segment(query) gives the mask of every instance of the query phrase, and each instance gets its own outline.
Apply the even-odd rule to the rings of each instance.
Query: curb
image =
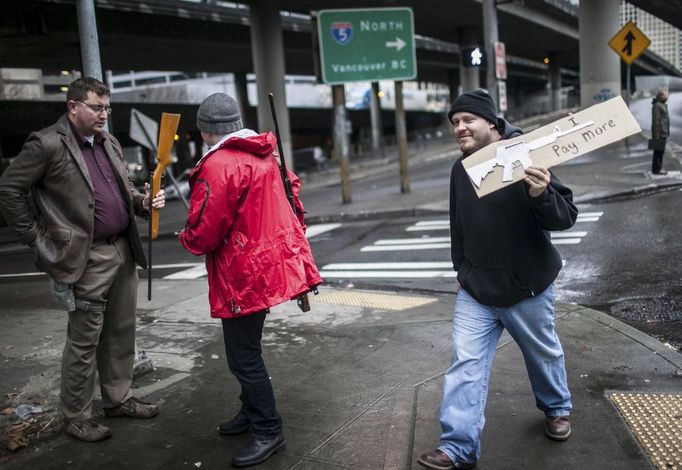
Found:
[[[578,305],[573,312],[590,318],[614,330],[645,347],[654,353],[667,361],[678,369],[682,370],[682,353],[666,346],[656,339],[605,313]]]
[[[605,203],[621,201],[639,198],[654,194],[676,190],[682,187],[682,182],[674,182],[676,183],[650,184],[644,185],[627,190],[604,195],[602,196],[590,196],[576,197],[574,200],[575,203],[584,204]]]

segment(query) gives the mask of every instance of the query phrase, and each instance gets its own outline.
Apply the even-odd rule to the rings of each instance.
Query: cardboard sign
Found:
[[[615,97],[605,102],[593,106],[518,137],[493,143],[478,151],[463,160],[463,164],[479,198],[525,178],[524,169],[529,166],[552,167],[641,131],[640,127],[621,97]]]

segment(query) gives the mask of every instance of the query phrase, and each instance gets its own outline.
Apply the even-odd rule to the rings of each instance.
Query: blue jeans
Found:
[[[491,307],[480,304],[463,289],[458,291],[453,324],[453,348],[451,365],[445,374],[443,397],[440,410],[440,420],[442,429],[440,450],[447,454],[451,460],[463,463],[476,462],[480,457],[480,439],[485,421],[484,413],[493,358],[501,334],[505,327],[521,349],[538,408],[548,416],[565,416],[571,413],[571,397],[568,389],[563,350],[554,329],[554,314],[553,285],[542,293],[506,308]]]

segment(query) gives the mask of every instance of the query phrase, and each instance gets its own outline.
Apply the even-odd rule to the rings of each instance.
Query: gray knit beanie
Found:
[[[448,119],[452,122],[452,116],[458,112],[468,112],[476,115],[482,117],[492,123],[497,127],[498,125],[498,118],[495,112],[495,106],[491,97],[488,93],[482,90],[476,90],[463,93],[455,99],[448,114]]]
[[[242,122],[241,115],[237,101],[228,95],[223,93],[215,93],[206,98],[200,106],[197,115],[197,127],[200,131],[211,134],[225,135],[239,130],[244,127]]]

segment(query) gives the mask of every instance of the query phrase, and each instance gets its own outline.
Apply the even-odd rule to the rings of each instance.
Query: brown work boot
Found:
[[[569,416],[547,416],[546,421],[546,434],[550,439],[558,441],[565,441],[571,436],[571,421]]]
[[[106,417],[131,417],[141,419],[148,419],[154,417],[159,413],[159,409],[157,405],[145,402],[133,396],[124,402],[117,406],[112,408],[105,408],[104,410]]]
[[[111,429],[99,424],[92,418],[89,419],[84,421],[78,421],[67,423],[65,427],[65,433],[77,439],[87,442],[95,442],[104,440],[112,436]]]
[[[454,462],[443,452],[439,448],[429,453],[422,454],[418,460],[419,464],[428,469],[435,470],[471,469],[476,468],[476,463],[468,463]]]

